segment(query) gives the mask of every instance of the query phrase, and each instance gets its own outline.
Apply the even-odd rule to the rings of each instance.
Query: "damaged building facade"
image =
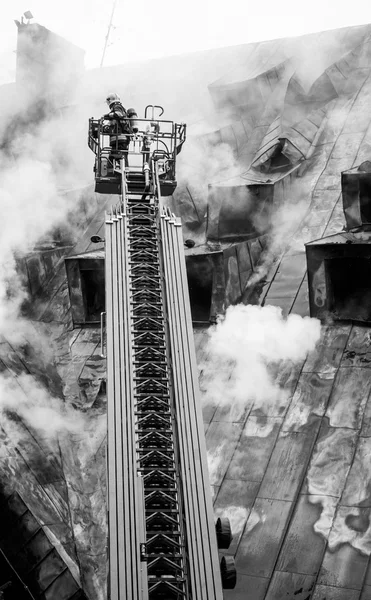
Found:
[[[115,67],[83,73],[82,53],[37,25],[21,25],[19,32],[17,83],[0,90],[0,105],[9,126],[2,130],[3,155],[17,162],[23,158],[22,131],[8,116],[19,85],[30,91],[26,112],[20,105],[23,129],[37,116],[42,132],[51,115],[65,123],[82,121],[71,139],[60,136],[59,153],[42,157],[53,169],[66,165],[58,190],[69,208],[62,219],[52,220],[34,247],[17,249],[17,273],[30,295],[22,305],[28,323],[16,340],[0,330],[0,361],[3,398],[16,398],[23,410],[5,406],[0,465],[1,499],[5,524],[0,541],[3,563],[4,599],[35,598],[106,600],[107,548],[105,449],[106,427],[105,360],[102,356],[99,320],[102,307],[104,245],[91,243],[92,235],[104,235],[104,213],[113,201],[93,193],[92,166],[85,139],[87,118],[104,111],[104,99],[113,82],[125,81],[126,104],[136,106],[139,113],[146,104],[164,104],[167,114],[188,122],[190,139],[179,158],[179,187],[167,203],[182,218],[184,238],[195,243],[185,250],[202,390],[207,386],[202,366],[208,359],[207,324],[239,302],[278,306],[284,314],[313,315],[323,320],[321,343],[301,364],[275,363],[273,377],[284,393],[279,403],[239,410],[205,401],[203,409],[215,513],[231,517],[234,540],[229,552],[235,556],[239,580],[235,591],[224,591],[227,599],[279,600],[286,595],[301,600],[366,600],[371,596],[370,473],[370,353],[368,285],[369,261],[369,170],[363,163],[371,159],[370,98],[371,26],[362,26],[154,61],[139,68]],[[26,403],[36,396],[61,407],[69,425],[53,433],[29,420]],[[45,85],[32,69],[40,57],[51,57],[48,105],[37,106],[38,91]],[[73,73],[64,68],[65,79],[53,79],[60,46],[63,55],[74,54]],[[179,83],[192,94],[196,85],[200,103],[189,116],[190,95],[179,93]]]

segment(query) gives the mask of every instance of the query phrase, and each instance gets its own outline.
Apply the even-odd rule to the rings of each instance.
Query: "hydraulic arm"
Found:
[[[222,578],[224,587],[234,587],[236,573],[229,557],[223,557],[220,570],[218,547],[228,547],[231,537],[227,522],[218,520],[218,532],[215,528],[206,460],[206,452],[198,389],[198,382],[181,226],[180,221],[162,204],[161,190],[175,189],[175,160],[177,149],[176,135],[165,139],[166,150],[158,151],[162,122],[151,119],[151,127],[155,132],[149,143],[137,138],[128,148],[126,156],[112,156],[111,178],[120,194],[119,203],[106,216],[106,255],[105,264],[106,298],[108,423],[108,441],[109,595],[110,600],[168,600],[172,599],[203,600],[222,600]],[[185,140],[185,127],[170,123],[171,133],[183,131]],[[137,163],[136,145],[142,149]],[[97,159],[96,175],[102,179]]]

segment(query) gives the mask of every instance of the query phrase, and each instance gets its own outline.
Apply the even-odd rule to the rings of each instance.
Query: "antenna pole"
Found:
[[[112,26],[115,9],[118,0],[114,0],[113,2],[110,20],[107,32],[105,39],[105,42],[102,57],[100,65],[100,69],[103,65],[103,64],[108,43],[110,33]]]

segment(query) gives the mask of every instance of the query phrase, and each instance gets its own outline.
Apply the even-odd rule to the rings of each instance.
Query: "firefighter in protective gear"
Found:
[[[110,144],[112,153],[112,157],[116,153],[124,153],[125,162],[127,165],[127,152],[130,141],[130,135],[132,131],[129,119],[127,113],[120,100],[119,96],[115,93],[111,93],[107,95],[106,101],[111,111],[103,116],[105,120],[110,121],[110,124],[105,127],[107,132],[110,136]]]

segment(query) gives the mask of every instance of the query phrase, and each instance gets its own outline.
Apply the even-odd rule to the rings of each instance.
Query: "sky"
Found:
[[[294,0],[254,0],[163,0],[156,2],[152,0],[116,0],[113,24],[104,60],[104,66],[119,64],[208,49],[291,36],[371,22],[371,4],[363,0],[315,0],[305,3]],[[31,10],[36,21],[86,50],[85,63],[87,68],[100,67],[103,51],[114,0],[64,0],[60,3],[53,0],[13,0],[12,4],[3,2],[0,27],[0,83],[14,80],[15,67],[16,29],[13,19],[19,19],[24,11]]]

